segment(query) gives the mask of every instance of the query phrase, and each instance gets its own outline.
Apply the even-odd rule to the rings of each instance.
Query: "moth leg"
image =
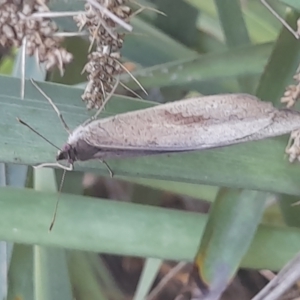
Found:
[[[107,161],[101,160],[99,161],[104,164],[106,167],[109,173],[111,178],[113,178],[114,174],[110,167],[109,166],[106,162]]]
[[[30,79],[32,84],[33,84],[36,89],[46,98],[53,108],[57,114],[61,121],[66,131],[70,134],[71,134],[71,132],[63,117],[61,113],[50,97],[45,94],[39,86],[35,83],[33,79]]]
[[[34,168],[52,167],[58,167],[65,170],[69,171],[73,171],[74,167],[73,164],[68,165],[70,166],[65,166],[57,162],[55,163],[45,163],[34,166]]]

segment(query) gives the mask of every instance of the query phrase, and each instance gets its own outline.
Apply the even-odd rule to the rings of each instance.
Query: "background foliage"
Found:
[[[108,179],[108,172],[102,164],[93,162],[76,164],[76,171],[67,174],[62,193],[58,195],[57,188],[62,171],[48,169],[34,170],[28,166],[55,160],[56,150],[17,122],[15,117],[20,117],[60,147],[66,140],[67,136],[50,105],[26,79],[25,100],[20,99],[20,54],[14,51],[9,55],[3,55],[0,67],[0,133],[1,137],[0,168],[0,260],[0,299],[6,299],[78,299],[121,299],[132,296],[122,290],[108,270],[103,254],[113,254],[146,258],[134,299],[145,299],[164,261],[169,260],[191,262],[196,258],[201,277],[212,289],[215,277],[221,276],[221,280],[226,286],[239,267],[278,270],[297,253],[300,247],[299,207],[290,205],[297,201],[300,194],[300,166],[290,164],[284,154],[287,136],[207,151],[112,161],[108,162],[114,173],[114,179]],[[122,52],[124,61],[134,62],[137,69],[132,73],[150,93],[145,101],[131,98],[121,92],[110,101],[101,117],[152,106],[158,103],[181,99],[190,93],[213,94],[233,92],[248,92],[281,107],[279,100],[300,63],[300,43],[257,1],[217,0],[213,1],[181,0],[139,1],[167,13],[166,17],[149,10],[133,18],[134,33],[126,36]],[[62,78],[55,72],[47,74],[36,66],[34,59],[26,59],[26,77],[46,82],[38,83],[58,106],[70,127],[75,128],[92,114],[86,110],[80,98],[87,78],[80,74],[86,61],[88,44],[87,39],[76,37],[66,39],[66,46],[75,56],[74,62],[68,66]],[[272,2],[276,10],[295,28],[300,9],[296,0]],[[50,1],[52,10],[81,10],[84,2]],[[90,184],[81,184],[88,175],[84,172],[92,172],[100,190],[105,187],[111,193],[100,192],[101,198],[95,198]],[[184,205],[180,210],[164,203],[166,195],[177,196]],[[61,18],[58,22],[61,30],[72,31],[76,30],[71,18]],[[59,196],[60,202],[56,224],[52,232],[48,231],[55,203]],[[135,82],[125,73],[121,79],[132,89],[137,89]],[[213,203],[209,214],[198,204],[204,201]],[[220,266],[226,264],[226,273],[218,272]]]

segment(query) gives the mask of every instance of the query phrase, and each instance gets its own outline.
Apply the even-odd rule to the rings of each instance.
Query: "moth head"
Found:
[[[65,144],[62,148],[58,153],[56,157],[57,162],[58,161],[62,160],[66,160],[71,164],[73,164],[77,159],[76,154],[76,150],[73,146],[69,144]]]

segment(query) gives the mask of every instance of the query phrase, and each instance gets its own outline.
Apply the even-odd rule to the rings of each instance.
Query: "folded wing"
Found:
[[[247,139],[252,135],[261,136],[258,134],[272,124],[274,116],[278,110],[273,107],[271,103],[264,102],[251,95],[243,94],[226,94],[188,99],[161,105],[146,109],[117,115],[113,117],[97,120],[89,124],[85,128],[84,140],[89,144],[101,148],[170,151],[180,151],[210,148],[232,144],[236,143],[240,140]]]

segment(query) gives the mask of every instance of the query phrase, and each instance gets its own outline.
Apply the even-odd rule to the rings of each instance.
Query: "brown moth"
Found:
[[[97,112],[95,116],[71,132],[58,109],[49,97],[32,81],[34,85],[47,99],[56,111],[69,135],[67,142],[59,151],[56,157],[56,163],[50,163],[42,164],[36,167],[57,166],[67,170],[73,170],[74,162],[95,159],[101,159],[106,165],[112,177],[112,172],[104,160],[112,158],[134,157],[139,156],[200,150],[226,146],[244,142],[264,139],[285,134],[300,128],[300,112],[293,111],[288,109],[277,109],[270,103],[264,102],[253,96],[246,94],[226,94],[191,98],[136,111],[124,113],[103,119],[96,119],[101,109]],[[52,230],[55,220],[58,206],[57,202],[49,230]],[[60,149],[21,120],[17,119],[55,147]],[[58,162],[65,159],[70,166],[64,166]],[[104,105],[114,92],[115,87],[102,105]]]
[[[104,160],[114,158],[133,157],[153,154],[170,153],[207,149],[226,146],[244,142],[264,139],[285,134],[300,128],[300,112],[284,109],[277,109],[270,103],[262,101],[252,95],[244,94],[225,94],[192,98],[160,105],[145,109],[125,113],[102,119],[92,119],[77,127],[74,131],[70,132],[54,103],[34,84],[47,98],[59,115],[69,135],[67,142],[59,152],[56,158],[57,162],[65,159],[70,165],[66,166],[57,163],[43,164],[39,166],[59,166],[67,170],[72,170],[74,162],[95,159]]]

